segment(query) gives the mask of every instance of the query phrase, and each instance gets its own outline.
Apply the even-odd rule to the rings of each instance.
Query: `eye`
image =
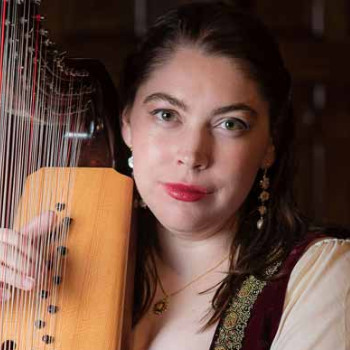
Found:
[[[162,109],[157,109],[152,112],[152,115],[156,116],[160,121],[168,122],[173,121],[176,119],[176,112],[170,110]]]
[[[250,127],[248,123],[240,119],[236,118],[231,118],[223,120],[220,124],[219,122],[218,126],[224,129],[229,131],[242,130],[248,130]]]

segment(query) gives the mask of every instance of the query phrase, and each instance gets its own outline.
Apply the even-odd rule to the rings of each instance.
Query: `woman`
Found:
[[[290,109],[291,82],[276,45],[266,28],[254,17],[223,4],[188,4],[168,13],[159,19],[134,54],[128,58],[120,88],[122,133],[125,142],[133,152],[129,160],[140,196],[137,259],[135,282],[133,350],[180,349],[270,349],[277,350],[346,349],[350,347],[345,333],[349,323],[349,276],[343,272],[350,268],[350,241],[333,237],[334,233],[313,232],[294,204],[292,193],[293,158],[291,153],[293,124]],[[52,226],[56,218],[48,214],[45,226]]]
[[[290,349],[315,349],[346,348],[350,342],[344,338],[349,316],[345,314],[349,304],[349,276],[341,273],[349,268],[350,247],[347,241],[326,238],[325,234],[313,233],[294,205],[292,194],[292,120],[290,110],[291,82],[274,41],[264,26],[255,18],[223,4],[190,4],[169,12],[158,20],[134,54],[128,58],[120,88],[122,107],[122,131],[124,140],[132,151],[133,174],[140,196],[148,209],[140,208],[139,239],[135,286],[134,321],[134,349]],[[321,316],[322,322],[310,323]],[[328,278],[319,278],[326,272]]]

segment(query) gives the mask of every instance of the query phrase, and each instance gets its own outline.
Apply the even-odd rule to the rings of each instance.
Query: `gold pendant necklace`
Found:
[[[162,315],[168,309],[169,301],[170,298],[184,290],[194,283],[208,274],[220,266],[229,256],[229,253],[224,259],[220,260],[217,264],[206,271],[202,274],[198,276],[188,283],[179,289],[169,294],[166,292],[158,275],[157,273],[157,281],[164,296],[153,304],[153,313],[157,315]]]
[[[169,297],[167,296],[166,296],[162,299],[161,299],[154,304],[153,307],[153,313],[157,315],[160,315],[164,313],[168,308],[169,301]]]

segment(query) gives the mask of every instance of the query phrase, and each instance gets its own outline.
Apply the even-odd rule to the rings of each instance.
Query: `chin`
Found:
[[[204,232],[208,231],[203,224],[204,223],[198,224],[191,222],[187,223],[183,222],[181,224],[177,223],[167,222],[160,222],[162,226],[163,227],[168,231],[174,234],[180,234],[186,236],[192,237],[196,232]]]
[[[205,230],[206,228],[211,226],[210,223],[211,221],[207,214],[205,217],[202,210],[197,212],[183,209],[180,210],[177,208],[173,210],[164,210],[164,206],[163,208],[150,208],[160,224],[167,230],[172,232],[187,233],[185,232],[191,233]]]

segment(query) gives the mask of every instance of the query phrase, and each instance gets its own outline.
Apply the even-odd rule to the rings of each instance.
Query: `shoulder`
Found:
[[[282,349],[286,350],[297,348],[302,350],[307,349],[347,349],[349,340],[347,335],[350,325],[350,318],[349,314],[350,306],[350,239],[320,238],[309,244],[306,250],[292,270],[288,284],[281,321],[274,342],[274,349]]]
[[[302,294],[304,298],[307,290],[311,295],[316,294],[323,289],[323,294],[327,292],[328,294],[343,293],[344,297],[348,293],[350,286],[350,239],[322,238],[316,240],[310,244],[293,269],[290,278],[288,285],[285,304],[292,300],[297,301]]]
[[[288,289],[290,291],[295,283],[297,285],[299,281],[308,277],[313,276],[313,281],[317,281],[317,276],[320,280],[326,277],[331,277],[342,280],[347,283],[350,283],[350,275],[345,272],[350,272],[350,239],[342,239],[326,237],[317,239],[310,243],[305,251],[293,269],[290,279]]]

